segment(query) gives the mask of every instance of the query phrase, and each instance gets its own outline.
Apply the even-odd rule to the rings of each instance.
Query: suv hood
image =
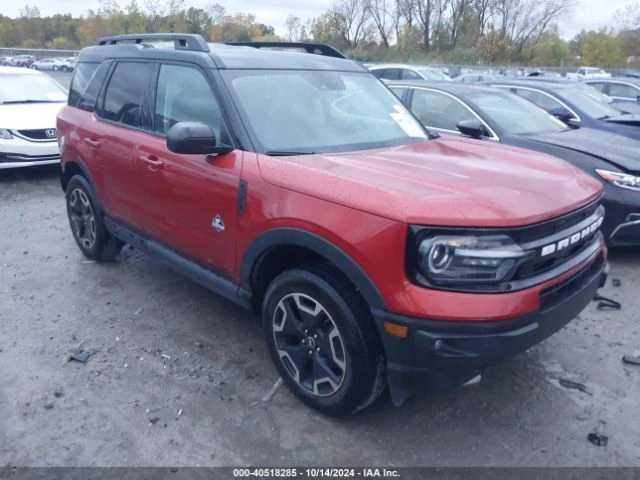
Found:
[[[447,226],[499,227],[522,226],[548,220],[567,213],[595,200],[601,195],[602,187],[598,181],[569,164],[548,155],[493,143],[454,137],[437,139],[393,148],[345,153],[282,157],[258,156],[260,171],[265,181],[274,185],[328,201],[406,223]]]
[[[56,128],[56,117],[61,108],[65,105],[65,101],[52,103],[36,103],[0,105],[0,128],[5,128],[13,130],[22,130],[45,129]]]
[[[528,136],[530,139],[544,143],[558,146],[600,158],[629,172],[640,172],[640,141],[635,139],[609,132],[585,128],[554,133]]]

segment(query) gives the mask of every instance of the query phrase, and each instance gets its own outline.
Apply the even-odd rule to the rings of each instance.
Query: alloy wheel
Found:
[[[85,249],[91,249],[95,245],[96,239],[96,224],[95,215],[89,199],[86,193],[80,189],[74,189],[69,196],[69,213],[74,235],[78,241]]]
[[[295,382],[306,391],[316,396],[327,397],[337,392],[343,383],[347,369],[347,362],[344,342],[336,324],[326,309],[318,301],[307,295],[300,293],[291,293],[282,298],[276,306],[272,320],[275,345],[282,364]]]

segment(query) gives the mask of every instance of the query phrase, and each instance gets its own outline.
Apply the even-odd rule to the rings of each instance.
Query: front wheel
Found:
[[[276,368],[294,394],[311,407],[331,416],[342,416],[354,413],[372,403],[385,388],[385,363],[380,340],[366,303],[338,272],[328,267],[316,266],[305,269],[295,269],[287,271],[277,277],[268,288],[263,306],[263,319],[268,347]]]
[[[59,69],[59,67],[57,66],[53,66],[52,70],[54,71],[58,71]]]
[[[122,249],[123,243],[111,235],[104,226],[102,213],[96,207],[91,186],[84,177],[77,175],[72,177],[67,186],[66,193],[66,199],[68,218],[74,238],[81,251],[87,258],[103,262],[113,261]]]

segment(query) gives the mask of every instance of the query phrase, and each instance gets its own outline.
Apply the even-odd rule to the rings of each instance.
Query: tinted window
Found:
[[[415,89],[413,95],[411,109],[418,119],[426,126],[434,128],[457,131],[457,122],[475,118],[471,112],[456,99],[438,92]]]
[[[476,111],[480,112],[495,125],[505,132],[518,135],[538,134],[563,131],[568,127],[532,103],[514,94],[495,90],[495,92],[476,92],[467,94],[465,98],[472,104],[476,106]]]
[[[587,84],[592,87],[604,93],[606,93],[605,89],[606,85],[602,82],[588,82]]]
[[[640,94],[640,90],[625,84],[615,83],[611,83],[609,89],[609,95],[615,97],[619,97],[631,99],[635,101]]]
[[[421,80],[422,78],[420,75],[413,71],[408,69],[403,69],[402,72],[402,79],[407,80]]]
[[[216,138],[220,138],[222,121],[220,108],[208,82],[203,73],[194,68],[174,65],[161,65],[159,74],[155,110],[155,131],[165,135],[171,127],[181,121],[200,122],[210,126],[215,130]]]
[[[99,65],[92,63],[81,63],[76,70],[69,95],[69,105],[91,112],[95,110],[96,101],[101,87],[109,68],[110,63],[106,62]]]
[[[524,89],[516,89],[515,92],[522,97],[532,102],[538,106],[548,111],[554,108],[565,108],[560,102],[549,96],[541,92]]]
[[[117,64],[106,88],[101,114],[104,118],[127,125],[142,128],[148,128],[149,121],[145,121],[143,109],[145,96],[147,92],[151,81],[152,65],[147,63],[131,62],[124,62]]]
[[[400,87],[393,87],[393,86],[389,89],[400,99],[402,99],[407,89],[408,88]]]
[[[91,78],[97,69],[99,65],[98,63],[83,63],[85,62],[77,64],[75,71],[71,84],[68,100],[68,104],[72,106],[76,106],[87,87]]]
[[[393,68],[387,69],[379,69],[372,71],[376,77],[391,80],[397,80],[401,79],[402,71],[401,69]]]

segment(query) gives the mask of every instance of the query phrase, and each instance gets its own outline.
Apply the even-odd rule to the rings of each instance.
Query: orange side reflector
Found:
[[[389,334],[403,338],[406,338],[408,334],[408,327],[406,326],[395,324],[384,320],[383,327],[384,331]]]

